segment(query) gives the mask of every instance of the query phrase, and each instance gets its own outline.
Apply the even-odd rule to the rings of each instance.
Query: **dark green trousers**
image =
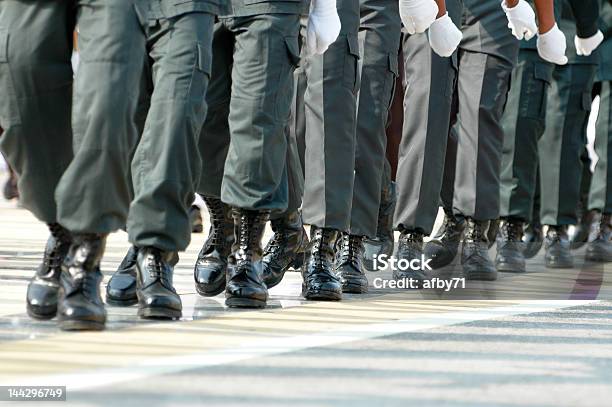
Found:
[[[299,43],[300,18],[298,14],[282,14],[278,13],[239,17],[222,17],[215,27],[213,45],[213,63],[211,84],[207,98],[210,110],[200,138],[199,149],[204,165],[198,188],[199,193],[210,196],[218,196],[226,203],[234,207],[258,210],[284,211],[288,204],[288,195],[286,157],[288,153],[288,129],[293,91],[293,73],[299,60]]]
[[[555,67],[552,84],[549,90],[546,120],[546,128],[538,144],[541,182],[541,223],[547,225],[565,225],[577,223],[576,209],[579,201],[582,170],[581,156],[586,142],[586,127],[591,104],[591,93],[597,65],[581,64],[570,64]]]
[[[598,157],[594,172],[592,176],[589,198],[589,209],[596,209],[606,213],[612,213],[612,110],[612,81],[601,81],[601,86],[599,112],[596,124],[595,151]]]
[[[42,221],[48,223],[58,222],[54,192],[61,176],[72,159],[72,140],[71,117],[73,78],[71,59],[73,47],[73,33],[76,21],[76,5],[75,1],[57,0],[40,1],[30,0],[3,0],[0,4],[0,126],[5,131],[0,137],[0,149],[19,177],[20,203]]]
[[[398,74],[398,53],[400,45],[401,29],[398,2],[394,0],[360,0],[360,25],[359,32],[360,54],[360,87],[357,106],[357,121],[354,183],[350,219],[350,234],[376,237],[383,177],[386,161],[386,136],[385,132]]]
[[[350,226],[355,167],[357,96],[359,88],[359,76],[358,71],[359,49],[358,35],[359,27],[359,0],[337,0],[337,6],[342,26],[339,37],[323,55],[317,55],[304,59],[303,64],[307,83],[304,96],[305,116],[304,124],[305,144],[305,176],[303,210],[304,222],[315,226],[335,229],[349,232]]]
[[[188,12],[163,0],[144,3],[136,0],[94,0],[81,4],[79,14],[81,64],[76,79],[74,117],[73,121],[75,157],[63,176],[56,191],[60,223],[75,233],[109,233],[127,224],[130,242],[138,246],[153,246],[167,251],[184,250],[190,241],[190,226],[188,214],[201,164],[198,152],[198,139],[206,112],[205,95],[210,73],[213,15],[207,12]],[[154,88],[141,140],[135,118],[141,98],[140,82],[148,50]],[[130,203],[129,174],[131,170],[135,199]]]
[[[553,65],[541,59],[535,49],[521,49],[517,66],[513,70],[511,79],[512,83],[508,96],[508,100],[502,120],[502,125],[504,132],[500,194],[500,217],[512,217],[529,223],[533,218],[533,205],[538,173],[538,141],[544,133],[547,102],[547,93],[552,79]]]

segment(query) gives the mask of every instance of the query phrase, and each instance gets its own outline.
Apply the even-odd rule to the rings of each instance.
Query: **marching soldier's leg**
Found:
[[[596,239],[587,246],[586,257],[590,261],[607,262],[612,261],[612,156],[612,81],[601,81],[600,106],[596,126],[595,150],[598,156],[591,184],[589,200],[589,209],[601,211],[602,215]]]
[[[76,10],[74,1],[47,1],[44,5],[40,2],[4,0],[0,10],[0,119],[0,148],[9,165],[18,175],[20,203],[42,221],[48,224],[51,233],[44,252],[44,258],[28,287],[27,298],[27,311],[30,316],[40,319],[52,318],[56,315],[59,284],[60,266],[70,246],[71,236],[58,222],[54,194],[55,188],[72,157],[71,105],[73,74],[71,62],[73,32],[75,27]]]
[[[445,59],[434,53],[425,34],[418,34],[404,37],[403,46],[406,89],[404,97],[404,121],[396,176],[398,192],[398,198],[394,219],[395,228],[401,232],[396,255],[405,260],[421,259],[423,252],[423,236],[431,234],[438,211],[439,196],[442,186],[447,139],[449,132],[453,94],[457,72],[457,54]],[[403,271],[393,270],[396,278],[413,278],[421,280],[426,277],[422,271],[410,270]],[[461,3],[457,2],[447,2],[450,15],[457,24],[460,20]]]
[[[544,131],[545,125],[546,101],[548,87],[551,80],[553,65],[542,60],[537,54],[536,50],[522,48],[519,54],[519,61],[512,73],[512,82],[505,111],[502,120],[502,125],[504,132],[504,142],[503,146],[500,197],[500,216],[502,220],[501,226],[497,239],[497,254],[495,262],[498,271],[525,272],[525,259],[523,253],[522,235],[525,223],[531,223],[538,168],[538,148],[537,143]]]
[[[221,199],[232,207],[236,242],[232,249],[231,261],[227,273],[226,304],[231,307],[265,307],[268,295],[261,273],[261,240],[266,222],[271,211],[286,211],[288,200],[286,166],[287,142],[285,130],[288,123],[293,86],[293,73],[299,58],[298,38],[300,26],[299,10],[285,14],[263,14],[246,17],[221,17],[221,21],[234,33],[235,39],[229,123],[231,137],[221,189]]]
[[[223,23],[217,22],[214,27],[211,78],[206,97],[208,112],[199,140],[199,150],[202,161],[202,170],[197,191],[202,197],[208,210],[211,224],[208,237],[199,253],[194,269],[194,279],[197,292],[204,296],[216,296],[225,290],[228,257],[234,240],[231,208],[221,201],[221,186],[230,138],[228,117],[230,105],[232,80],[231,75],[231,67],[233,62],[234,35]]]
[[[567,232],[568,225],[577,223],[576,209],[579,200],[582,169],[581,155],[586,141],[586,126],[591,103],[591,92],[596,66],[587,64],[571,64],[556,67],[553,74],[553,81],[549,95],[549,106],[546,118],[546,129],[539,143],[541,184],[541,223],[549,226],[545,242],[547,267],[556,268],[573,267],[573,262]]]
[[[480,52],[467,51],[462,54],[459,64],[458,96],[459,98],[457,159],[453,201],[453,210],[466,219],[462,257],[462,265],[467,279],[490,280],[496,279],[497,273],[493,264],[488,256],[488,242],[487,233],[489,222],[499,217],[499,191],[500,169],[503,139],[503,131],[500,124],[508,90],[512,64],[506,59]]]
[[[338,249],[340,253],[335,264],[336,273],[341,277],[343,293],[367,293],[368,283],[363,266],[364,237],[376,237],[381,193],[381,184],[386,160],[386,136],[385,131],[398,73],[398,55],[401,33],[401,21],[399,17],[398,2],[394,0],[360,0],[360,13],[361,17],[359,34],[360,46],[360,91],[358,99],[355,163],[355,175],[350,218],[350,234],[343,231]]]
[[[303,264],[306,250],[308,246],[308,238],[303,225],[300,209],[304,188],[304,175],[300,155],[297,137],[297,133],[301,128],[299,109],[303,107],[303,95],[298,94],[300,76],[299,67],[294,76],[295,80],[294,92],[292,100],[291,118],[286,132],[287,142],[286,168],[288,180],[288,206],[286,211],[271,214],[271,227],[274,233],[264,248],[262,259],[263,273],[265,283],[268,288],[272,288],[280,283],[286,271],[290,268],[299,271]]]
[[[358,33],[359,27],[359,0],[337,0],[337,7],[342,27],[338,38],[323,55],[316,55],[306,59],[305,66],[308,84],[305,95],[306,122],[305,183],[303,207],[304,222],[311,225],[311,241],[303,271],[304,282],[303,291],[305,298],[315,300],[340,300],[343,287],[334,272],[334,245],[338,232],[349,232],[355,167],[357,96],[359,85],[358,65],[359,55]]]
[[[62,294],[59,309],[60,325],[62,329],[102,329],[107,316],[98,290],[102,277],[99,266],[104,251],[106,235],[126,225],[130,194],[128,179],[130,157],[139,136],[134,119],[140,94],[138,83],[142,74],[145,51],[145,36],[134,1],[118,0],[94,0],[79,3],[79,45],[81,60],[74,90],[75,101],[73,123],[75,157],[62,177],[56,191],[59,222],[74,234],[74,241],[62,266]]]
[[[173,268],[177,261],[179,251],[185,250],[189,243],[191,234],[189,210],[194,199],[195,185],[201,173],[201,160],[198,150],[199,137],[206,115],[205,97],[211,70],[214,15],[209,12],[199,12],[184,13],[170,8],[157,18],[157,24],[149,31],[154,89],[143,135],[133,158],[132,169],[135,196],[130,206],[128,221],[128,231],[130,242],[139,248],[137,261],[139,316],[145,318],[180,318],[182,311],[181,301],[172,284]]]
[[[137,295],[136,268],[138,253],[138,247],[131,245],[117,269],[108,282],[106,288],[106,303],[116,306],[129,306],[137,303]],[[150,105],[153,87],[150,61],[146,58],[140,84],[140,95],[135,118],[137,127],[138,134],[142,135]],[[130,200],[132,200],[134,195],[132,178],[130,169],[128,179],[128,185],[130,189]]]

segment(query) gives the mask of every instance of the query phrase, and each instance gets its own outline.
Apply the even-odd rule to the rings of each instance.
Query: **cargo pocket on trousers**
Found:
[[[21,123],[20,117],[20,113],[17,101],[15,89],[9,62],[9,31],[0,27],[0,87],[1,91],[0,110],[0,125],[6,128],[12,125],[17,125]]]
[[[387,114],[390,109],[393,101],[396,88],[397,78],[399,76],[399,72],[398,53],[389,53],[388,58],[388,68],[387,77],[385,81],[385,90],[387,93],[385,94],[388,99],[386,101],[386,108]]]
[[[530,73],[527,73],[523,81],[527,80],[525,92],[521,96],[521,103],[520,116],[544,120],[546,112],[548,88],[552,80],[553,65],[546,63],[535,62],[533,68],[533,78],[530,78]]]
[[[189,92],[189,97],[193,108],[193,112],[195,121],[198,125],[203,124],[206,113],[206,93],[211,74],[212,60],[212,50],[208,49],[199,43],[196,43],[196,56],[195,65],[192,74],[191,84]]]
[[[356,95],[359,88],[359,82],[358,65],[360,56],[359,53],[359,44],[357,36],[353,35],[347,35],[348,52],[345,58],[344,75],[344,85],[350,89]]]
[[[582,93],[582,109],[587,112],[591,112],[592,100],[592,95],[590,91],[586,91]]]

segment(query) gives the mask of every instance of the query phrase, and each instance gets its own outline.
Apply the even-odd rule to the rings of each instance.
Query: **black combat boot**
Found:
[[[435,237],[424,245],[424,253],[426,258],[431,259],[430,266],[434,269],[441,268],[451,263],[457,255],[462,233],[465,226],[464,220],[456,217],[449,211],[445,211],[445,215],[444,222]]]
[[[342,285],[340,280],[334,272],[334,245],[337,238],[337,231],[334,229],[322,228],[311,226],[311,238],[309,247],[306,253],[305,263],[302,269],[303,284],[302,285],[302,296],[308,300],[320,300],[339,301],[342,297]]]
[[[7,200],[11,200],[19,197],[18,182],[16,173],[9,166],[9,177],[4,185],[3,190],[3,197]],[[2,133],[0,130],[0,135]]]
[[[54,223],[48,225],[50,233],[44,253],[42,262],[28,286],[27,293],[27,312],[32,318],[39,319],[50,319],[56,316],[57,311],[59,284],[61,269],[61,265],[65,258],[72,242],[72,238],[69,232],[58,224]]]
[[[203,222],[201,214],[200,209],[197,205],[192,205],[189,210],[189,215],[192,231],[192,233],[202,233],[203,231]]]
[[[601,262],[612,262],[612,229],[611,214],[603,214],[599,223],[599,229],[595,239],[588,245],[585,256],[588,261]]]
[[[523,232],[522,240],[524,244],[524,251],[523,253],[525,258],[528,259],[535,257],[539,252],[543,244],[544,237],[543,234],[542,225],[538,222],[534,222],[525,225]]]
[[[523,233],[524,223],[520,220],[513,218],[506,218],[502,220],[497,237],[497,253],[495,263],[497,271],[510,272],[516,272],[520,273],[526,271],[526,267],[525,258],[523,253],[525,244],[523,242]]]
[[[374,260],[375,256],[385,255],[389,258],[393,253],[394,246],[393,219],[397,199],[395,182],[391,182],[387,187],[383,188],[381,195],[381,201],[378,216],[377,235],[374,239],[365,238],[364,243],[364,266],[367,271],[376,271]]]
[[[335,273],[340,279],[342,286],[342,292],[347,293],[360,294],[367,293],[368,289],[368,280],[365,274],[362,258],[364,249],[363,244],[364,236],[353,235],[342,233],[339,238],[336,245],[337,250],[335,264]]]
[[[592,232],[596,232],[598,225],[597,221],[598,219],[598,210],[587,210],[583,212],[578,224],[574,227],[573,234],[568,237],[571,243],[571,249],[575,251],[587,243]]]
[[[225,290],[228,259],[234,239],[233,226],[234,224],[231,215],[231,208],[227,205],[221,202],[220,198],[208,197],[203,197],[209,212],[211,225],[208,237],[198,256],[194,269],[194,277],[196,289],[199,294],[208,297],[217,295]]]
[[[138,309],[138,316],[142,318],[161,319],[179,319],[182,314],[182,305],[181,300],[173,285],[173,268],[177,261],[178,256],[176,252],[166,252],[153,247],[143,247],[138,250],[137,263],[137,283]]]
[[[272,288],[281,282],[285,272],[291,267],[295,270],[299,270],[302,266],[304,262],[305,252],[308,245],[308,238],[304,229],[300,212],[296,211],[281,218],[272,220],[271,225],[274,235],[265,247],[262,258],[263,276],[265,283],[268,288]]]
[[[478,280],[491,281],[497,279],[497,272],[495,267],[488,254],[489,245],[488,240],[486,235],[489,221],[477,221],[470,218],[466,218],[461,260],[464,275],[467,280]]]
[[[63,330],[104,330],[106,319],[106,313],[100,292],[100,284],[103,278],[99,265],[105,249],[106,236],[94,234],[74,234],[72,243],[61,268],[58,314],[59,327]]]
[[[234,224],[234,235],[235,241],[232,247],[232,254],[227,268],[226,303],[227,307],[254,308],[265,308],[268,297],[268,291],[262,276],[262,252],[261,243],[266,223],[269,218],[269,211],[258,211],[233,208],[232,213]]]
[[[569,239],[567,233],[567,226],[563,225],[560,226],[548,225],[548,229],[546,233],[544,244],[546,253],[545,254],[545,265],[549,268],[573,268],[573,257],[571,253]]]
[[[423,234],[418,232],[403,230],[400,235],[396,256],[398,261],[403,260],[410,262],[418,258],[420,265],[424,258],[423,247]],[[415,270],[411,269],[401,270],[397,266],[393,271],[393,278],[398,281],[403,280],[412,279],[420,283],[427,278],[424,270]]]
[[[118,306],[130,306],[138,302],[136,285],[136,267],[138,252],[137,246],[131,246],[122,261],[117,270],[112,276],[107,285],[106,290],[106,303]]]

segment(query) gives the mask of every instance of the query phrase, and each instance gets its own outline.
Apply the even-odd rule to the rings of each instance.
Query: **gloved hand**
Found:
[[[508,28],[512,29],[512,34],[519,40],[523,39],[528,40],[532,38],[537,32],[538,28],[536,22],[535,13],[529,4],[523,0],[520,0],[516,6],[509,8],[505,0],[503,0],[501,4],[508,20]]]
[[[596,34],[590,37],[586,38],[581,38],[577,36],[574,37],[574,42],[576,49],[577,55],[589,56],[601,43],[603,41],[604,37],[602,32],[598,30]]]
[[[451,56],[458,46],[462,38],[462,33],[455,25],[446,12],[445,14],[434,21],[429,28],[429,42],[431,47],[435,53],[442,57],[447,57]]]
[[[538,54],[546,61],[559,65],[564,65],[568,62],[568,58],[565,56],[566,46],[566,41],[565,36],[558,27],[556,23],[549,31],[543,34],[538,34],[537,45]]]
[[[335,42],[340,32],[341,26],[340,20],[336,8],[336,0],[311,0],[311,6],[308,21],[306,40],[306,51],[307,55],[319,54],[323,54],[333,42]]]
[[[409,34],[422,33],[435,21],[438,11],[438,7],[434,0],[399,0],[399,6],[400,16],[404,26]]]

